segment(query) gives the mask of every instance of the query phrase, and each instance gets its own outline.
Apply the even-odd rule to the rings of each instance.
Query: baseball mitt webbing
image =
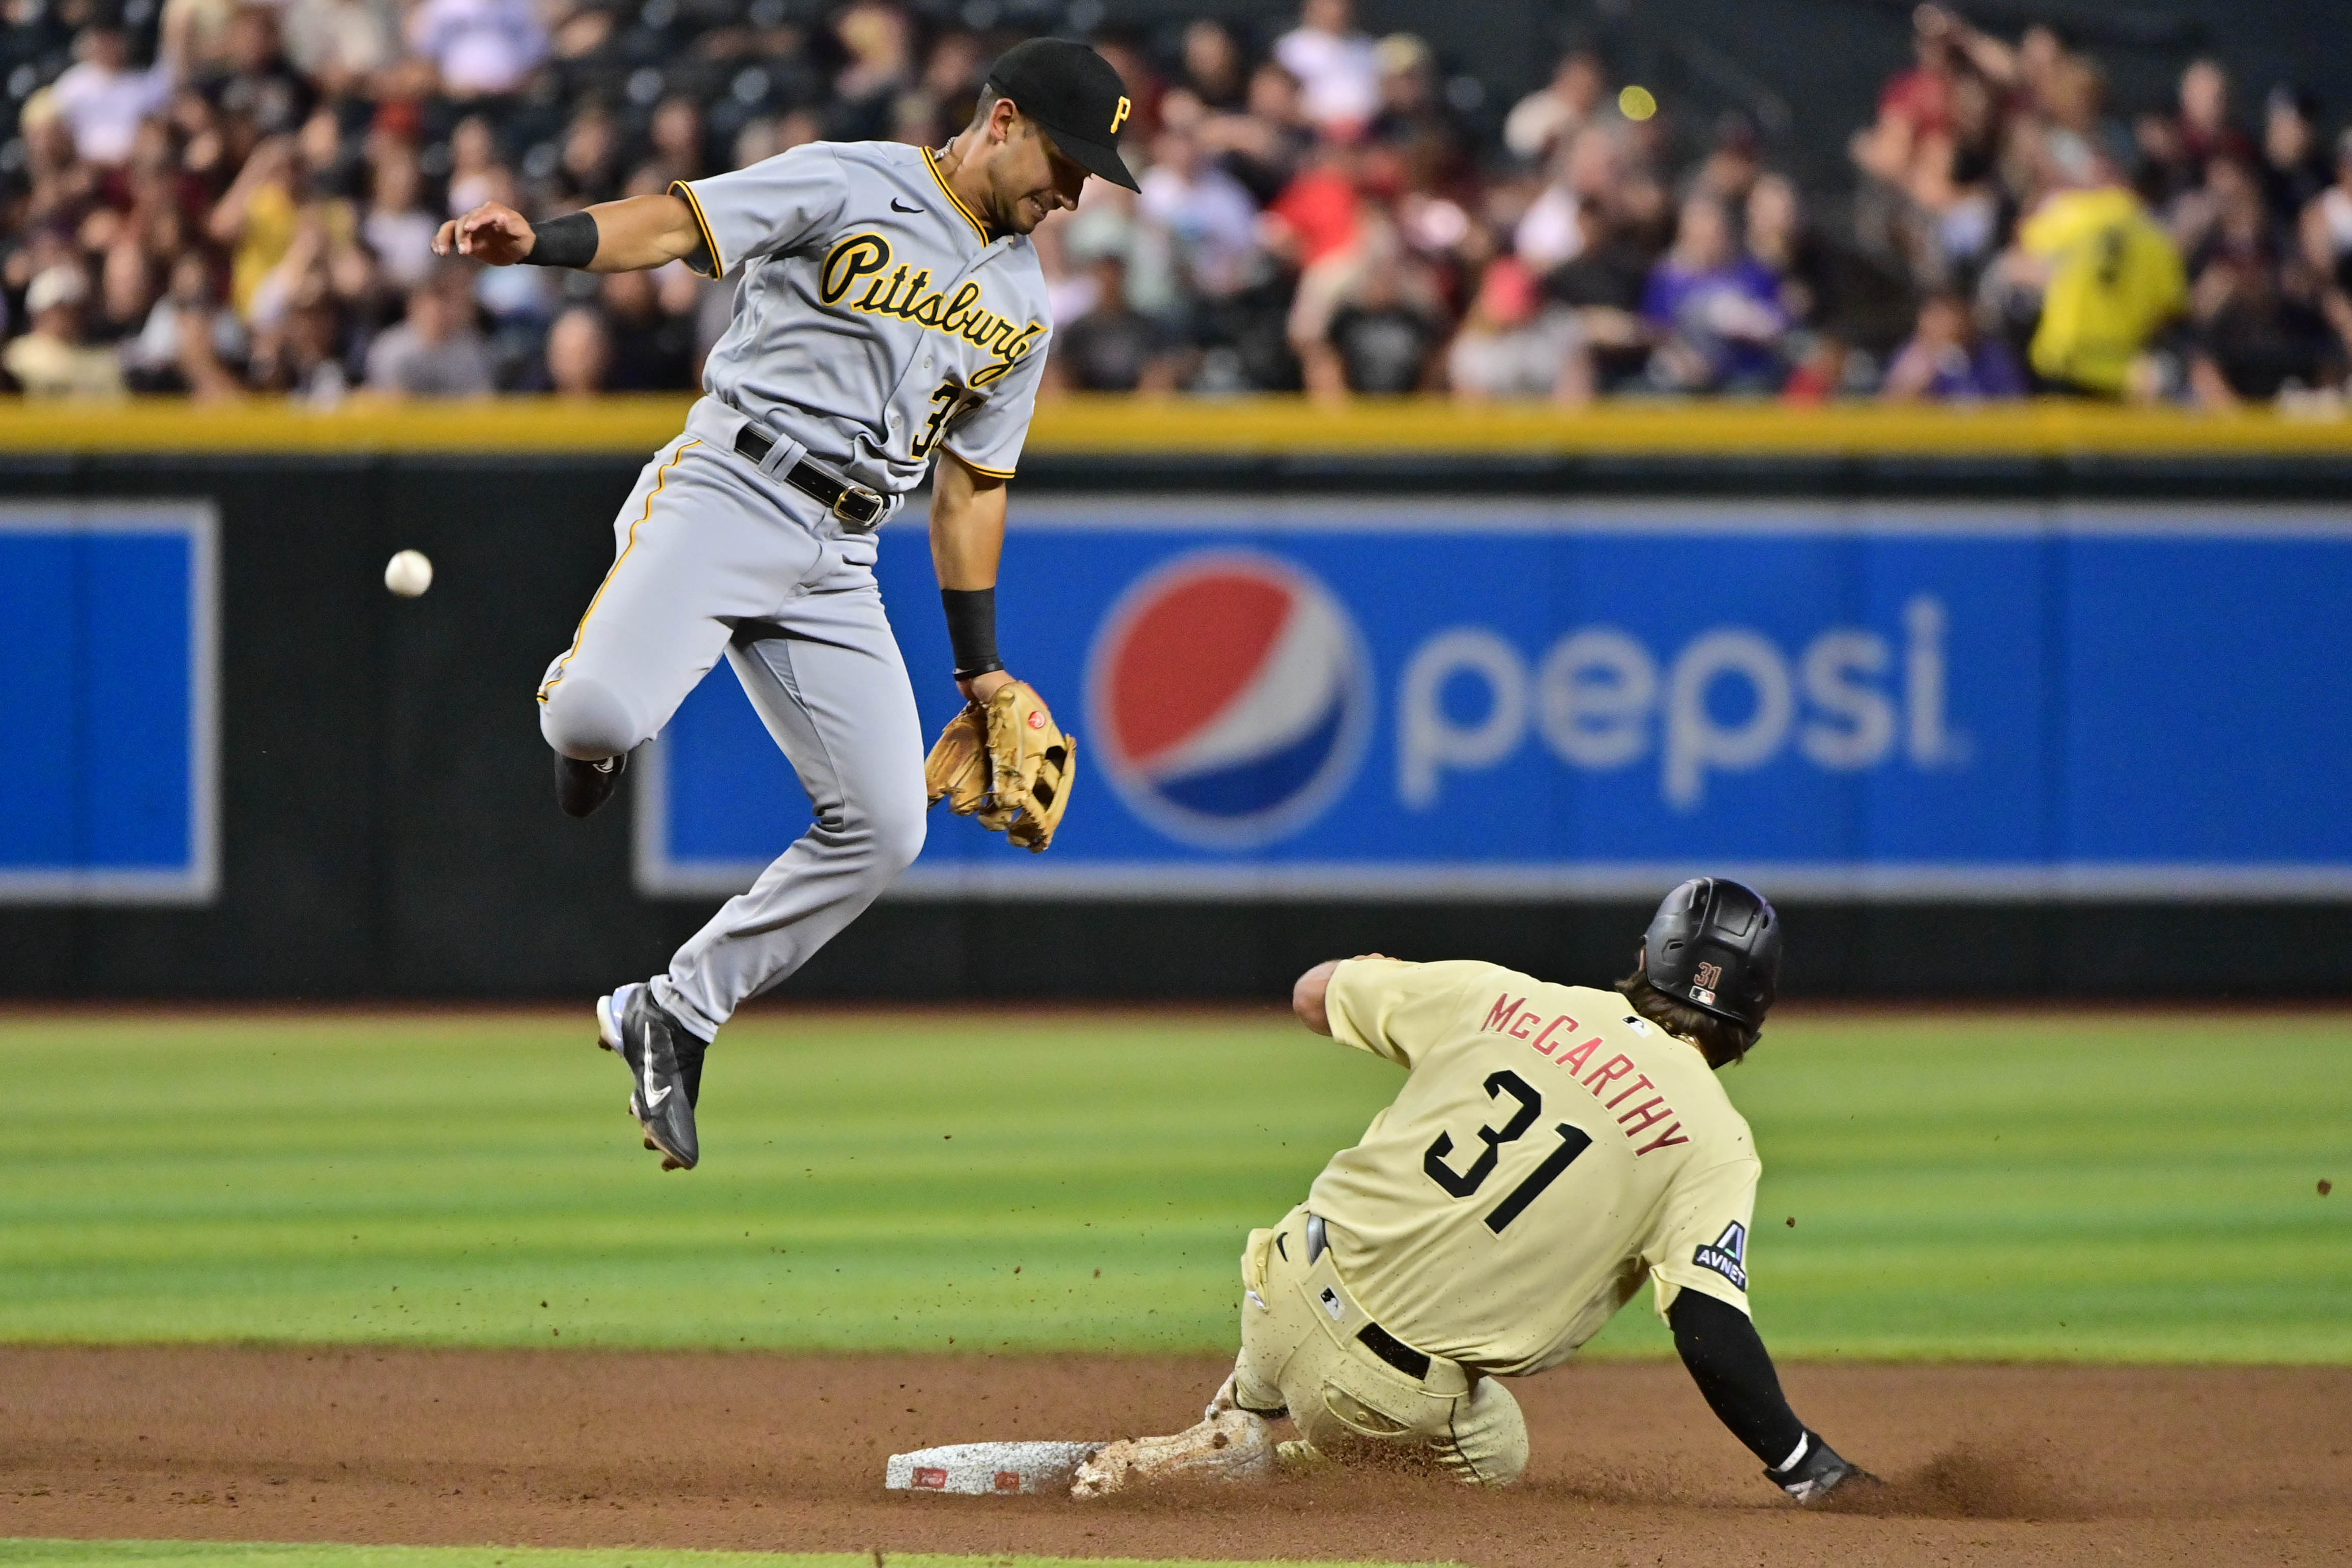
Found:
[[[946,725],[927,758],[925,773],[929,803],[946,800],[957,815],[977,816],[986,828],[1006,833],[1011,841],[1039,853],[1048,847],[1065,812],[1075,775],[1076,741],[1059,729],[1045,701],[1027,684],[1015,680],[999,689],[987,704],[970,703]]]

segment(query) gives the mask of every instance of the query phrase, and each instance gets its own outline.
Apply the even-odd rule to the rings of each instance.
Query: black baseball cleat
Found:
[[[583,761],[556,753],[554,761],[555,784],[559,807],[568,816],[583,819],[597,811],[611,797],[628,762],[626,753],[610,758]]]
[[[1795,1462],[1780,1469],[1766,1469],[1765,1476],[1800,1505],[1811,1507],[1821,1503],[1843,1489],[1878,1484],[1878,1479],[1843,1458],[1822,1440],[1807,1430],[1804,1446]]]
[[[693,1169],[699,1160],[695,1112],[707,1044],[682,1026],[654,1001],[648,986],[634,983],[599,999],[596,1008],[600,1045],[620,1055],[632,1071],[633,1086],[627,1108],[641,1127],[646,1148],[663,1154],[663,1170]]]

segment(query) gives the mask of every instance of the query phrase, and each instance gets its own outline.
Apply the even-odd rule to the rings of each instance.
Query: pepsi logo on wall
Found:
[[[1311,823],[1353,779],[1369,738],[1372,707],[1368,656],[1354,619],[1323,583],[1290,562],[1260,552],[1217,549],[1181,555],[1136,581],[1108,612],[1088,658],[1088,707],[1093,744],[1119,795],[1137,815],[1172,839],[1204,849],[1250,848],[1272,843]]]

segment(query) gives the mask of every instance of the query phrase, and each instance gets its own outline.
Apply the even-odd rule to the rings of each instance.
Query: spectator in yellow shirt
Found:
[[[2163,328],[2181,314],[2187,303],[2185,270],[2179,250],[2132,191],[2117,184],[2061,190],[2048,196],[2019,227],[2018,245],[2025,265],[2011,268],[2020,282],[2037,278],[2042,285],[2042,313],[2029,348],[2030,365],[2040,378],[2057,388],[2117,398],[2131,386],[2135,363]]]

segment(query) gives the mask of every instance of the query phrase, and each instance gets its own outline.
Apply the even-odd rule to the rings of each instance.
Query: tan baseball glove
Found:
[[[925,772],[929,803],[946,800],[956,815],[976,816],[989,830],[1004,832],[1013,843],[1040,853],[1048,847],[1065,812],[1075,776],[1076,740],[1061,731],[1043,700],[1027,684],[1016,680],[1000,688],[987,704],[970,703],[946,725],[927,758]]]

